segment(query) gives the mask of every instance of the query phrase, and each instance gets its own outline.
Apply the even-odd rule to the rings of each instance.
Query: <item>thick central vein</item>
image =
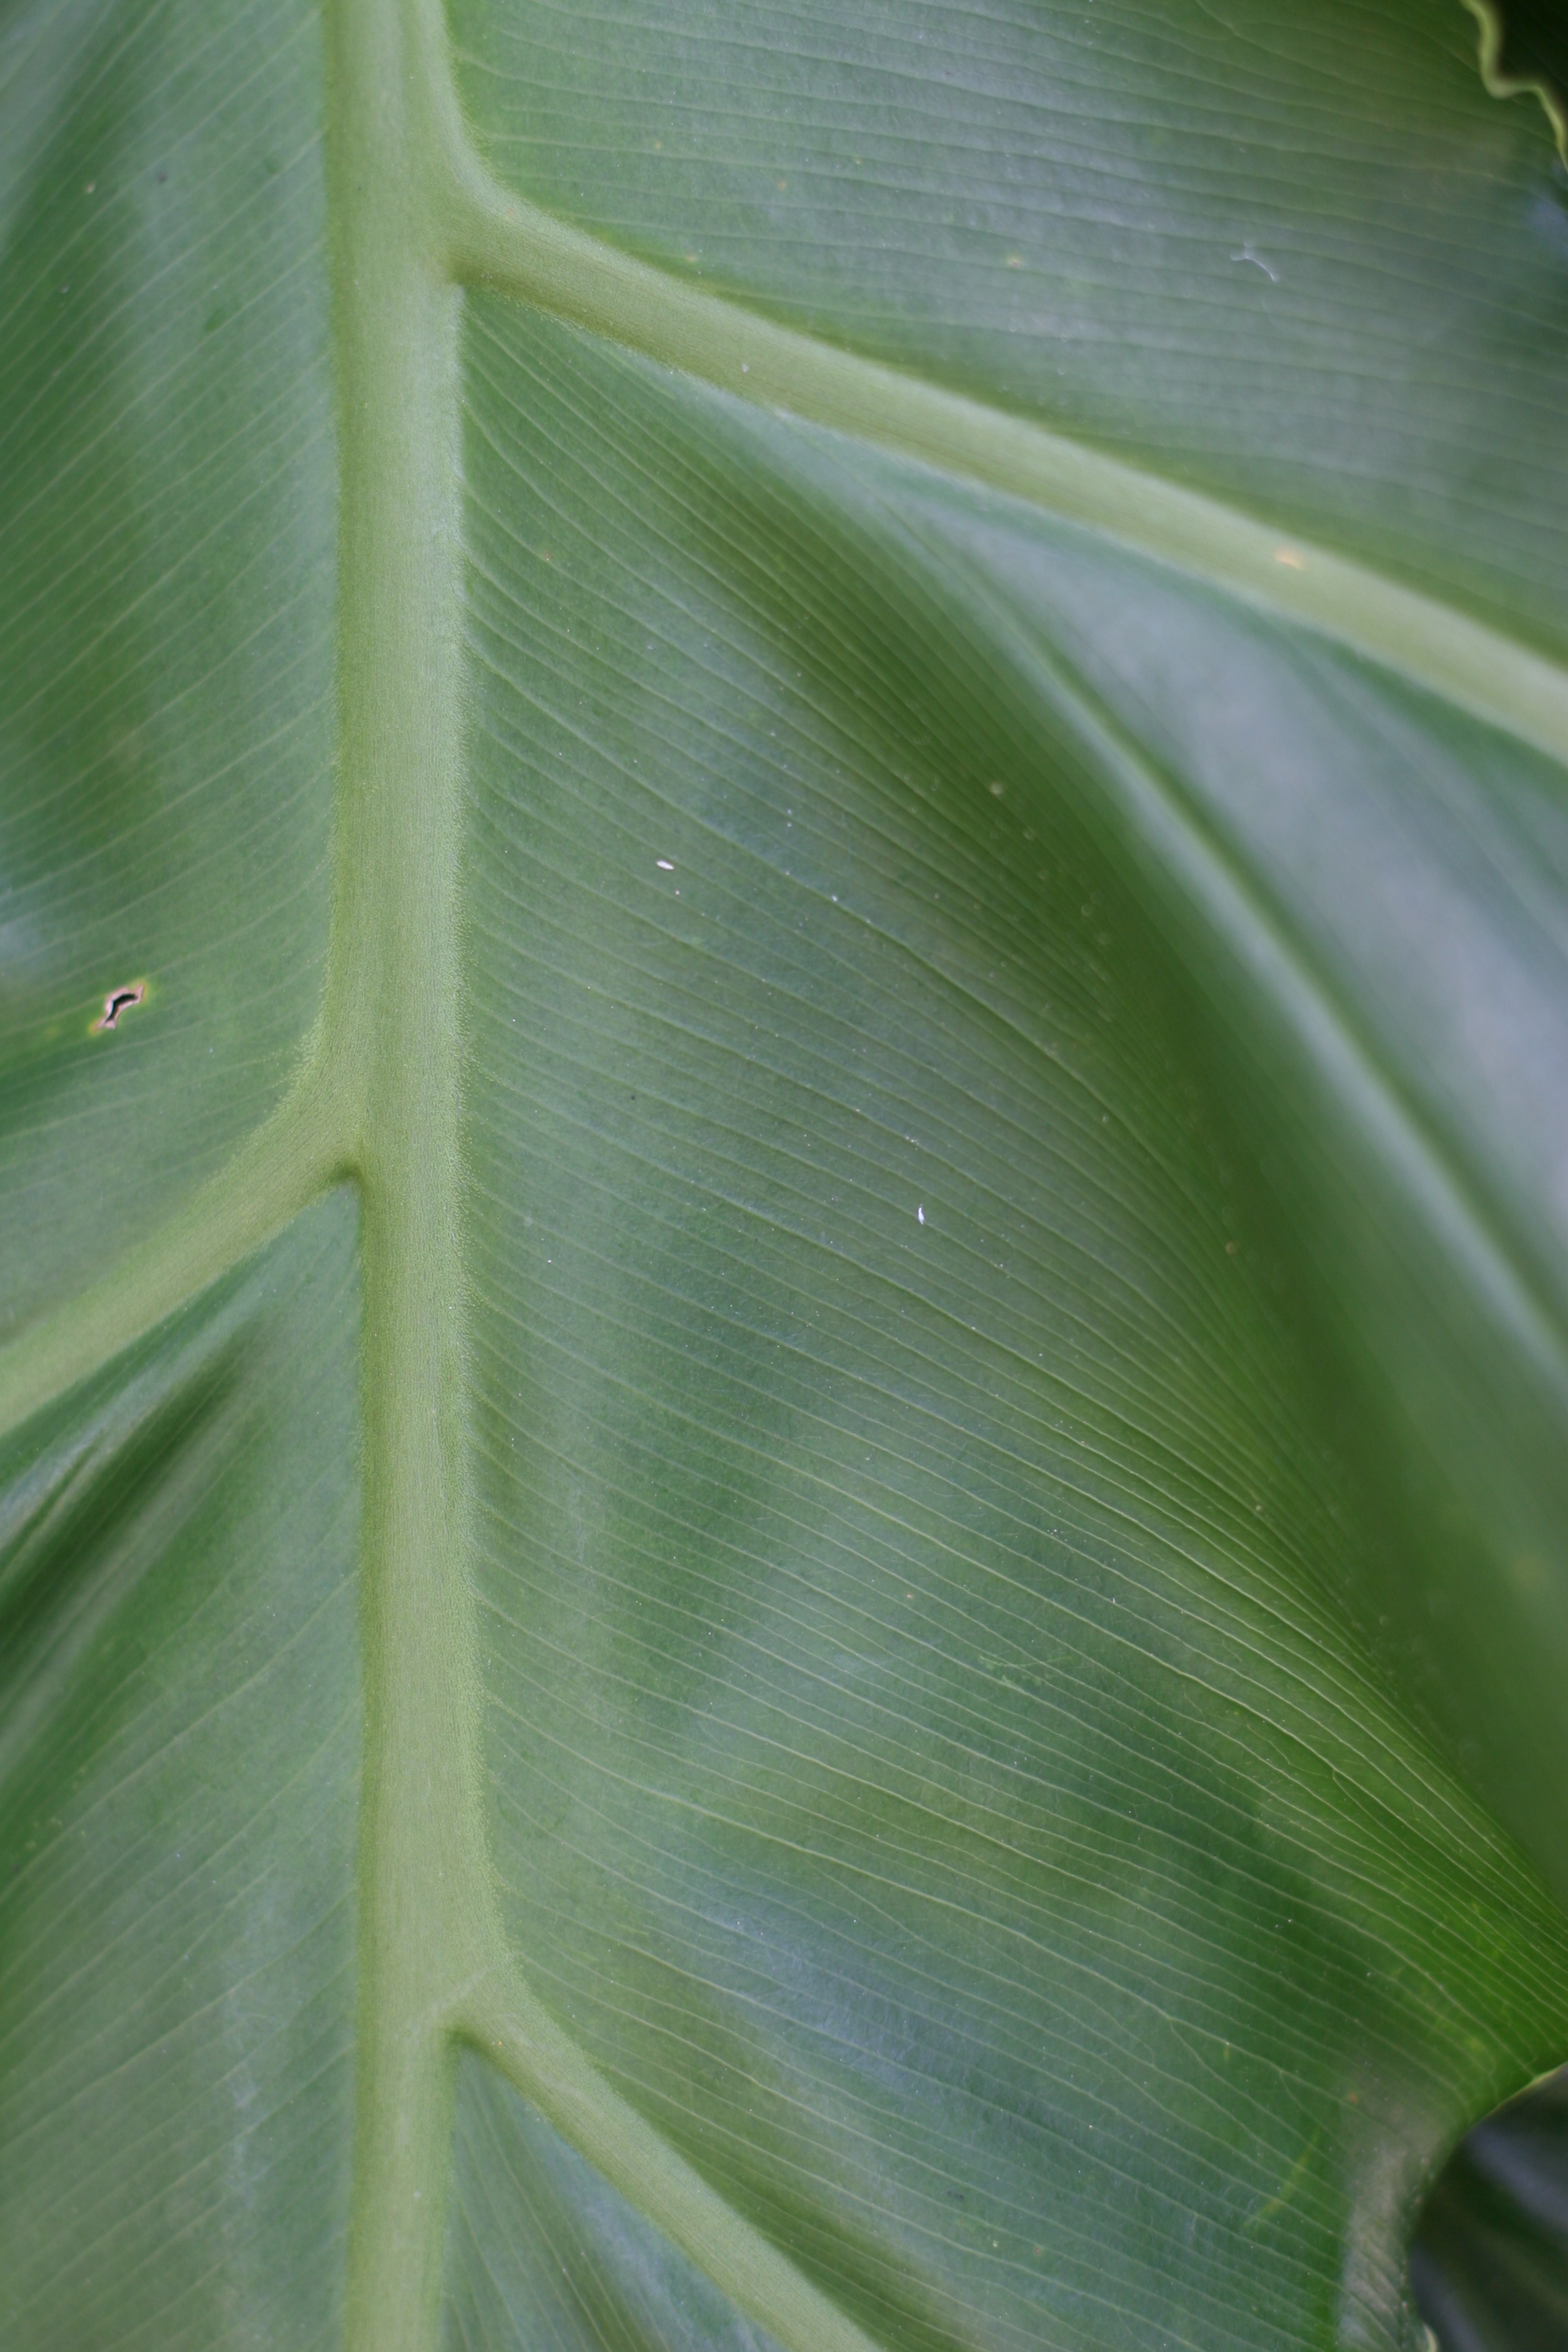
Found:
[[[353,1156],[363,1207],[365,1744],[360,1839],[356,2138],[346,2334],[347,2352],[423,2352],[437,2333],[456,2055],[464,2041],[502,2070],[734,2299],[796,2352],[873,2352],[868,2339],[617,2097],[522,1986],[507,1959],[491,1902],[479,1768],[479,1698],[470,1580],[459,1139],[460,573],[458,352],[460,297],[429,229],[420,163],[430,139],[416,21],[394,0],[338,0],[333,20],[331,174],[341,436],[338,880],[323,1030],[337,1065],[359,1074]]]
[[[419,103],[396,0],[339,0],[332,13],[331,168],[341,450],[338,875],[324,1027],[344,1066],[359,1072],[355,1160],[363,1192],[363,1575],[365,1721],[359,1871],[356,2144],[346,2339],[352,2352],[414,2352],[434,2340],[455,2063],[449,2025],[465,1990],[493,1954],[479,1777],[469,1540],[459,1168],[460,543],[458,367],[460,296],[443,270],[425,211]]]

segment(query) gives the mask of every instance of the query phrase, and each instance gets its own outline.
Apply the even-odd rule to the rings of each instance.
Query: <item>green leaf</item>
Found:
[[[1205,8],[614,5],[587,18],[515,1],[331,0],[326,21],[248,0],[57,0],[12,13],[5,45],[4,1066],[8,1339],[0,1356],[0,2329],[8,2344],[879,2347],[1415,2347],[1407,2247],[1449,2151],[1568,2044],[1568,1097],[1566,206],[1546,116],[1497,97],[1522,70],[1455,5]],[[1564,2270],[1506,2143],[1554,2178],[1562,2100],[1541,2092],[1443,2176],[1416,2264],[1425,2310],[1496,2351],[1541,2340]]]

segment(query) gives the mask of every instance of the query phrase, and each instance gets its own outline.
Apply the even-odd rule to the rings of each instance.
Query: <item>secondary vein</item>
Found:
[[[505,191],[479,156],[463,119],[437,8],[416,0],[426,105],[437,171],[432,204],[447,238],[447,264],[458,282],[495,290],[762,407],[870,443],[953,477],[1019,499],[1237,595],[1281,620],[1321,633],[1568,766],[1568,674],[1550,659],[1469,615],[1334,551],[1285,535],[1272,524],[1089,446],[1070,436],[778,323],[740,301],[707,291],[616,248]]]

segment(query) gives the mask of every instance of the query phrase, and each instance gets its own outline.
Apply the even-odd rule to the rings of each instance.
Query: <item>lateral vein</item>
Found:
[[[510,1965],[503,1964],[476,1982],[452,2024],[458,2036],[496,2068],[601,2175],[689,2257],[742,2313],[771,2332],[784,2352],[880,2352],[880,2347],[758,2230],[745,2219],[601,2075]]]
[[[458,282],[507,296],[780,415],[830,429],[1026,502],[1243,598],[1278,618],[1327,636],[1568,766],[1568,674],[1555,662],[1480,621],[1353,560],[1051,429],[772,320],[741,301],[704,290],[615,247],[504,190],[479,157],[463,119],[436,8],[420,0],[432,149],[437,159],[434,209],[447,236],[447,266]]]
[[[118,1353],[273,1237],[331,1185],[353,1175],[353,1155],[323,1056],[310,1058],[289,1092],[209,1181],[101,1279],[30,1325],[0,1350],[0,1434],[14,1428]]]

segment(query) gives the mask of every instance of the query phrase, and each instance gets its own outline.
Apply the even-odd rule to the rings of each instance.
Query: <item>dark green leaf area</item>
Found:
[[[217,2345],[324,2346],[337,2341],[352,2116],[353,1856],[357,1780],[358,1668],[352,1575],[356,1534],[354,1208],[343,1194],[310,1212],[282,1240],[8,1441],[0,1463],[0,1873],[8,1892],[0,1933],[0,2336],[6,2344],[201,2352]]]
[[[1568,2340],[1568,2077],[1559,2072],[1468,2133],[1441,2176],[1424,2212],[1413,2252],[1412,2269],[1418,2302],[1444,2352],[1554,2352]]]
[[[1568,111],[1568,23],[1558,0],[1509,0],[1499,11],[1502,32],[1500,68],[1508,78],[1542,83],[1557,109]]]
[[[463,2061],[459,2077],[444,2341],[452,2352],[778,2352],[773,2338],[742,2316],[718,2290],[507,2086],[469,2057]]]
[[[1568,443],[1559,425],[1568,342],[1568,203],[1541,110],[1489,99],[1478,70],[1478,27],[1457,0],[1249,0],[1218,10],[1199,0],[1010,0],[982,9],[894,0],[610,0],[590,16],[529,0],[456,0],[465,99],[500,170],[533,200],[706,285],[742,292],[794,322],[977,393],[1500,612],[1526,634],[1562,646],[1568,603]]]
[[[1350,1555],[1345,1599],[1443,1734],[1451,1759],[1565,1895],[1568,1843],[1555,1793],[1568,1775],[1562,1687],[1568,1674],[1568,1102],[1540,1074],[1568,1065],[1568,778],[1559,766],[1353,655],[1022,508],[889,459],[845,454],[824,436],[840,496],[897,510],[908,555],[963,604],[971,626],[1031,697],[1043,731],[1076,747],[1079,808],[1194,980],[1203,1003],[1198,1036],[1212,1078],[1269,1175],[1277,1229],[1338,1334],[1326,1394],[1399,1527],[1397,1539]]]
[[[1401,1486],[1342,1444],[1342,1342],[1304,1307],[1297,1234],[1240,1140],[1224,1078],[1234,1041],[1131,877],[1082,710],[977,619],[973,563],[933,548],[915,505],[810,437],[482,302],[467,340],[473,656],[468,1153],[489,1763],[510,1927],[532,1982],[631,2098],[879,2340],[903,2347],[1395,2345],[1411,2336],[1404,2235],[1439,2153],[1475,2115],[1554,2055],[1568,2024],[1562,1918],[1424,1738],[1352,1627],[1342,1599],[1406,1533]]]
[[[9,1316],[17,1323],[71,1295],[176,1207],[271,1105],[317,1005],[326,929],[334,483],[320,136],[322,65],[315,10],[249,0],[32,9],[12,29],[0,112],[8,303],[0,351],[0,749],[7,782],[0,816],[0,1170]],[[110,992],[143,980],[150,992],[111,1034],[89,1034]]]

